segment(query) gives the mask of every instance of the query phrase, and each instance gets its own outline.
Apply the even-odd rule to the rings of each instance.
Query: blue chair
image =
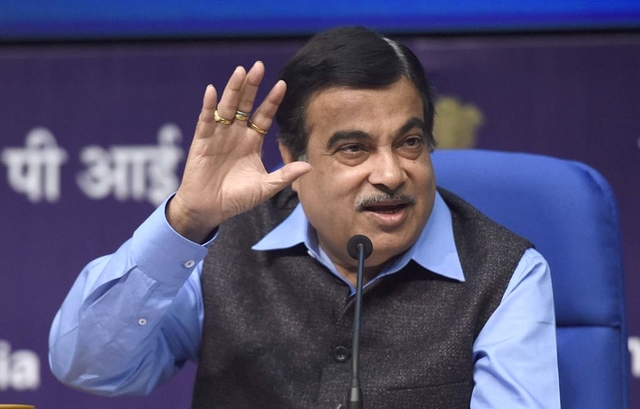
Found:
[[[611,188],[600,174],[584,164],[537,155],[476,150],[449,151],[436,151],[432,156],[438,184],[464,198],[494,220],[532,241],[550,263],[556,311],[561,403],[563,409],[628,409],[629,361],[619,225],[616,203]]]

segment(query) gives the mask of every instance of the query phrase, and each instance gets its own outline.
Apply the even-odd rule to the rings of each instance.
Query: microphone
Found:
[[[359,367],[359,347],[360,325],[362,301],[362,293],[364,269],[364,260],[370,256],[373,250],[373,246],[371,240],[367,237],[363,235],[355,235],[348,241],[347,250],[350,256],[358,261],[356,295],[353,332],[352,357],[352,374],[350,388],[347,399],[348,409],[363,409],[363,394],[360,386]]]
[[[373,246],[371,240],[367,236],[361,235],[356,235],[349,239],[347,246],[347,250],[349,255],[353,258],[360,261],[360,248],[357,246],[361,244],[364,246],[363,260],[369,257],[373,250]]]

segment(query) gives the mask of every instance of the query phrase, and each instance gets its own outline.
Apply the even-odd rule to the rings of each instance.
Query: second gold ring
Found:
[[[248,128],[249,127],[260,134],[264,136],[265,135],[268,133],[268,129],[266,130],[253,123],[250,119],[247,124]]]

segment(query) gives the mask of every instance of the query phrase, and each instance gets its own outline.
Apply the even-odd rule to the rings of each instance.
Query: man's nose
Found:
[[[369,183],[380,188],[384,187],[385,190],[395,191],[406,181],[407,175],[402,165],[402,160],[393,152],[385,151],[387,152],[379,152],[376,154],[371,162],[371,171],[369,177]]]

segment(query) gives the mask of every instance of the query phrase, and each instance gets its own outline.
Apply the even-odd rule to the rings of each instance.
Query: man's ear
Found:
[[[284,166],[285,165],[295,161],[293,155],[289,149],[284,145],[280,141],[278,145]],[[293,191],[298,192],[298,180],[300,179],[296,179],[291,185]]]
[[[285,165],[294,161],[294,160],[293,156],[291,152],[283,143],[279,142],[278,145],[282,160]]]

